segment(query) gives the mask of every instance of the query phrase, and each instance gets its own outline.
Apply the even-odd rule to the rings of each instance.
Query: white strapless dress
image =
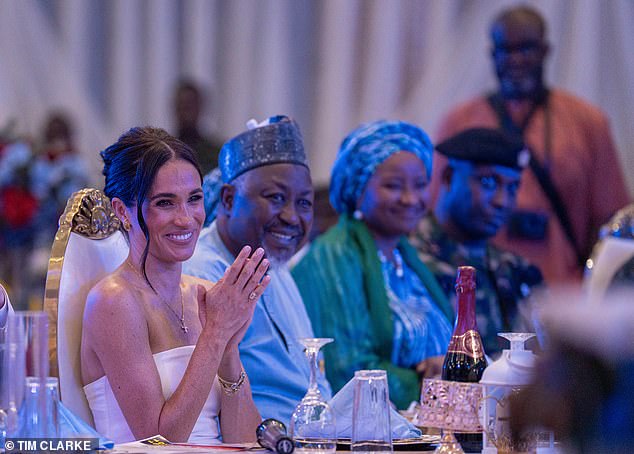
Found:
[[[132,442],[135,438],[117,402],[107,377],[104,376],[83,387],[94,418],[96,431],[117,443]],[[183,346],[154,354],[153,357],[160,376],[164,398],[169,399],[181,381],[194,349],[194,346]],[[219,442],[220,434],[218,415],[220,408],[221,390],[217,378],[196,422],[188,441],[192,443],[207,444]]]

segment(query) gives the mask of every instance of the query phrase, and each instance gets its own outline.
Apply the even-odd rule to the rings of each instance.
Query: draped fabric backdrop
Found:
[[[316,182],[326,183],[341,137],[358,123],[379,118],[398,118],[417,123],[433,135],[439,119],[452,105],[496,85],[489,55],[488,30],[490,22],[500,9],[518,2],[498,0],[2,0],[0,10],[0,127],[12,119],[18,133],[37,135],[48,110],[61,107],[71,113],[76,127],[78,144],[90,164],[95,185],[102,186],[98,151],[114,141],[121,132],[134,125],[151,124],[173,130],[172,89],[178,77],[189,76],[201,83],[208,95],[203,127],[225,139],[244,129],[245,120],[283,113],[295,117],[303,129]],[[630,0],[529,0],[547,17],[552,52],[547,64],[547,80],[601,106],[609,115],[630,189],[634,189],[634,61],[631,46],[634,41],[634,3]]]

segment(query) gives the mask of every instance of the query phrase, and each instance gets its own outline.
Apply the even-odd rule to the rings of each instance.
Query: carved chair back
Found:
[[[127,257],[129,247],[121,228],[119,219],[115,216],[109,200],[100,190],[88,188],[76,192],[70,198],[59,222],[59,227],[53,243],[47,273],[44,302],[44,310],[49,314],[49,353],[52,376],[59,376],[61,399],[65,406],[90,424],[94,426],[91,412],[83,391],[80,362],[80,348],[82,332],[82,321],[86,298],[89,291],[103,277],[116,269]]]

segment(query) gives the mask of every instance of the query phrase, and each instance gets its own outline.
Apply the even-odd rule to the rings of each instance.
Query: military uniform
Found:
[[[417,250],[421,259],[433,273],[455,308],[455,292],[454,287],[458,265],[469,265],[476,268],[476,313],[477,323],[483,340],[485,351],[488,355],[495,355],[509,344],[497,336],[498,332],[529,329],[522,317],[522,302],[528,298],[534,287],[542,284],[542,275],[538,268],[530,264],[524,259],[512,253],[501,250],[488,243],[485,248],[477,247],[471,248],[450,238],[443,230],[433,215],[428,215],[421,222],[417,230],[410,238],[411,242]]]

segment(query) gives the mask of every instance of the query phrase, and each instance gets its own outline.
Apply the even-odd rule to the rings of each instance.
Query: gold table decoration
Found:
[[[436,379],[424,379],[422,387],[420,412],[418,418],[418,422],[421,426],[442,429],[441,443],[434,452],[438,454],[465,454],[454,436],[454,432],[482,432],[480,421],[480,406],[483,400],[483,388],[481,384],[448,381]]]

